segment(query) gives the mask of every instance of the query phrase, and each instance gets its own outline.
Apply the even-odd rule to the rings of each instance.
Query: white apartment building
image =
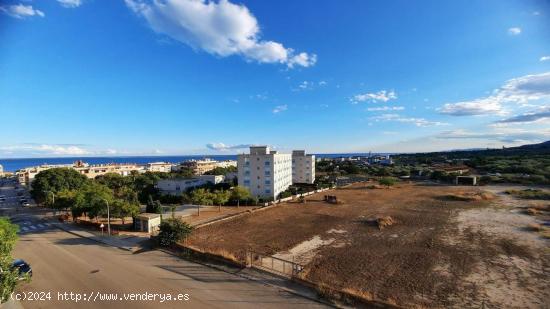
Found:
[[[280,193],[288,189],[292,182],[292,158],[290,154],[282,154],[275,151],[270,151],[269,147],[265,146],[252,146],[250,149],[250,154],[242,154],[238,155],[238,181],[239,185],[248,188],[253,196],[260,198],[267,198],[276,199]]]
[[[315,180],[315,156],[310,154],[306,154],[305,150],[294,150],[292,153],[292,183],[302,183],[313,184]]]
[[[3,167],[0,163],[0,176],[1,178],[4,174],[3,169]]]

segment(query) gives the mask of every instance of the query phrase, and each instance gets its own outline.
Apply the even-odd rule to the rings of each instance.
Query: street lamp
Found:
[[[107,206],[107,210],[108,222],[107,226],[108,232],[108,236],[111,236],[110,219],[110,213],[109,202],[106,200],[108,199],[102,198],[105,202]]]

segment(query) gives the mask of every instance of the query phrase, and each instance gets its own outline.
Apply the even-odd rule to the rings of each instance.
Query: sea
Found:
[[[164,162],[177,163],[190,160],[199,160],[207,158],[218,161],[229,160],[236,160],[238,155],[182,155],[180,156],[127,156],[105,157],[59,157],[37,158],[8,158],[4,159],[0,158],[0,164],[6,172],[14,172],[23,168],[42,165],[46,164],[50,165],[57,164],[70,164],[78,160],[91,164],[129,163],[140,164],[144,164],[154,162]],[[338,154],[314,154],[319,158],[331,158],[357,156],[366,156],[369,154],[363,153],[342,153]]]

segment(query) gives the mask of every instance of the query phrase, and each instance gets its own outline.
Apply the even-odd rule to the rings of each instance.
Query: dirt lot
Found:
[[[296,261],[306,267],[301,274],[305,279],[361,295],[409,307],[431,307],[479,308],[484,305],[488,308],[516,307],[521,308],[543,308],[550,303],[549,286],[550,255],[547,241],[524,227],[538,219],[524,214],[518,207],[524,207],[524,201],[515,201],[512,197],[499,194],[505,189],[444,186],[425,184],[403,184],[391,189],[369,189],[369,184],[363,183],[345,188],[310,196],[305,204],[289,203],[196,230],[188,244],[210,252],[219,253],[243,260],[248,250]],[[375,218],[391,216],[393,224],[379,230]],[[336,195],[341,204],[329,204],[321,201],[324,194]],[[484,195],[479,194],[482,189],[495,192],[498,196]]]

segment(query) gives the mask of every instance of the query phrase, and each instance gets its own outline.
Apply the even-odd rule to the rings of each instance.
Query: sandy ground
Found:
[[[459,212],[453,221],[456,225],[457,233],[449,234],[446,239],[451,243],[459,243],[468,245],[471,251],[484,252],[479,246],[487,246],[493,239],[500,239],[505,249],[505,254],[499,254],[492,256],[479,256],[471,274],[465,277],[461,283],[461,288],[467,289],[476,294],[475,300],[456,299],[457,303],[466,306],[475,307],[484,304],[499,308],[550,308],[550,261],[549,242],[537,234],[526,229],[530,224],[541,224],[540,220],[533,216],[524,215],[524,210],[531,206],[538,205],[545,202],[539,201],[518,199],[503,192],[511,187],[495,186],[488,186],[483,189],[492,192],[499,197],[488,208],[466,210]],[[521,190],[526,187],[515,187],[512,189]]]
[[[548,240],[543,239],[537,234],[526,230],[525,226],[538,219],[526,215],[518,206],[525,207],[529,202],[502,195],[503,187],[462,187],[427,184],[403,184],[391,189],[369,189],[369,184],[363,183],[308,197],[306,204],[286,203],[274,208],[196,230],[188,243],[211,252],[226,252],[238,259],[245,259],[247,252],[252,251],[303,264],[304,270],[299,274],[305,279],[408,307],[450,308],[543,308],[550,303],[548,294],[549,272]],[[481,190],[493,191],[498,195],[494,200],[463,201],[450,198],[458,194],[479,194]],[[396,221],[394,225],[379,230],[373,219],[381,216],[390,216]],[[335,194],[341,203],[337,205],[322,202],[323,194]]]

